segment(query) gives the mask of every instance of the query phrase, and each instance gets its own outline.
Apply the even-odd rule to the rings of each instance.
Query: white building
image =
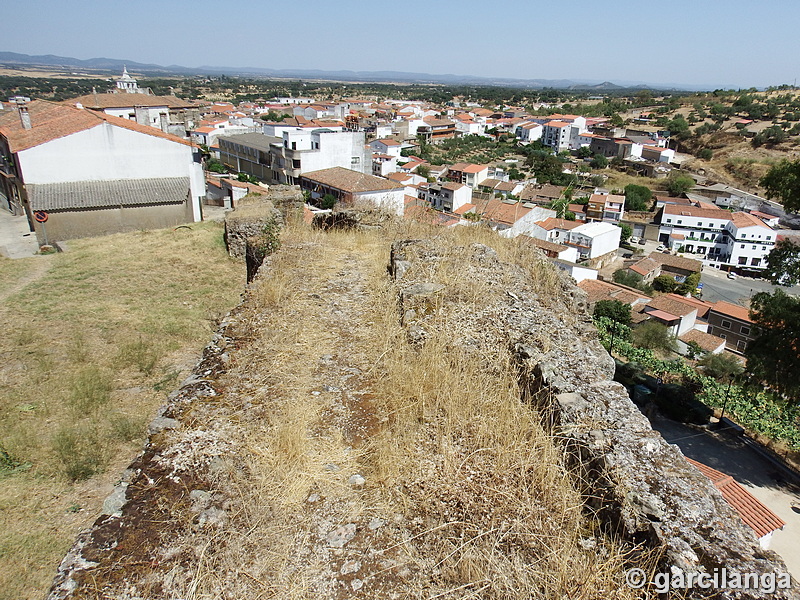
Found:
[[[557,119],[551,120],[543,125],[541,140],[544,145],[553,148],[554,151],[561,152],[565,150],[578,149],[580,146],[580,135],[586,131],[586,118],[572,115],[554,115]]]
[[[534,121],[528,121],[517,126],[515,134],[520,141],[524,143],[529,143],[541,139],[543,135],[544,128],[542,124]]]
[[[311,199],[317,199],[329,194],[336,198],[337,202],[350,205],[362,202],[368,202],[402,216],[404,209],[405,187],[397,182],[341,167],[334,167],[306,173],[299,177],[299,183],[302,189],[310,193]]]
[[[610,223],[602,222],[594,222],[582,224],[568,232],[568,237],[566,244],[577,248],[581,258],[595,258],[616,251],[619,247],[622,228]]]
[[[391,155],[399,158],[401,150],[401,143],[391,138],[385,139],[377,139],[370,142],[369,145],[373,152],[380,154]]]
[[[335,167],[339,167],[368,174],[372,173],[373,165],[369,149],[365,144],[365,134],[361,132],[339,132],[324,128],[312,130],[298,129],[283,132],[283,144],[272,144],[270,153],[273,183],[295,185],[301,174]]]
[[[50,240],[99,235],[115,231],[171,226],[182,223],[201,220],[201,202],[206,193],[199,154],[187,140],[165,133],[158,129],[103,113],[45,101],[38,100],[30,103],[20,102],[18,109],[0,112],[0,172],[0,192],[13,204],[24,207],[29,218],[33,211],[48,211],[47,232]]]
[[[419,187],[417,197],[422,200],[428,203],[436,210],[448,212],[453,212],[465,205],[471,203],[472,197],[472,189],[464,184],[452,182],[447,182],[442,184],[421,184]]]
[[[716,262],[729,268],[762,269],[765,265],[767,256],[775,244],[777,235],[773,229],[755,216],[744,212],[732,213],[726,210],[691,206],[665,205],[662,213],[659,231],[659,240],[673,248],[684,252],[701,254],[708,260]]]

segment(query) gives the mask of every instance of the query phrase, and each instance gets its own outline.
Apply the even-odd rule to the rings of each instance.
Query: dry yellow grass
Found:
[[[92,522],[120,473],[140,448],[147,423],[166,396],[193,365],[219,317],[235,305],[244,285],[244,267],[226,257],[220,224],[204,223],[185,228],[131,233],[69,242],[69,253],[0,262],[0,284],[8,293],[0,302],[0,321],[4,335],[0,339],[0,444],[9,456],[0,467],[0,599],[41,598],[48,588],[58,564],[79,530]]]
[[[235,490],[235,513],[227,531],[194,532],[176,544],[194,555],[197,566],[183,583],[174,578],[169,592],[191,598],[241,597],[324,598],[362,588],[369,598],[633,598],[621,581],[627,549],[598,533],[596,524],[584,514],[578,486],[563,464],[562,451],[542,429],[536,412],[522,402],[517,373],[505,346],[478,355],[458,348],[444,326],[421,347],[410,346],[399,319],[395,284],[385,275],[390,241],[434,234],[454,260],[473,242],[488,242],[505,258],[532,272],[544,296],[554,293],[561,280],[536,254],[481,228],[462,228],[454,232],[402,224],[386,232],[328,233],[298,228],[285,233],[283,249],[267,261],[237,331],[247,338],[234,356],[231,369],[220,381],[231,418],[240,429],[238,466],[219,475],[218,489]],[[506,289],[475,282],[449,260],[430,272],[432,280],[447,281],[449,295],[475,307],[491,305]],[[331,549],[323,542],[327,533],[344,523],[358,524],[358,536],[342,550]],[[353,473],[367,479],[363,488],[350,484]],[[442,309],[437,317],[447,321],[449,311]],[[380,525],[373,530],[365,525],[378,519]],[[356,561],[360,568],[354,573],[347,570]]]

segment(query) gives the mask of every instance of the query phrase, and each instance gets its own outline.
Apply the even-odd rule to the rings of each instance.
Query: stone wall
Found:
[[[686,461],[678,448],[665,442],[636,407],[622,385],[613,381],[614,363],[601,344],[587,311],[585,295],[564,277],[560,291],[540,299],[536,284],[520,267],[500,262],[492,249],[475,243],[467,260],[459,258],[472,281],[503,282],[506,288],[505,302],[491,309],[491,321],[502,321],[501,335],[481,325],[487,318],[478,310],[456,310],[458,318],[442,318],[433,310],[418,310],[415,305],[434,293],[437,297],[435,307],[459,300],[448,297],[447,287],[430,276],[443,261],[453,260],[433,242],[412,240],[393,243],[390,271],[402,286],[399,297],[401,317],[411,339],[422,343],[433,328],[458,322],[458,338],[478,351],[502,344],[510,348],[518,366],[523,400],[538,407],[546,427],[558,438],[582,488],[586,509],[599,519],[606,531],[637,546],[660,553],[659,572],[712,572],[723,567],[741,573],[786,573],[786,567],[775,553],[761,549],[754,535],[708,479]],[[763,595],[756,591],[694,590],[692,597],[737,598],[797,598],[796,588]]]

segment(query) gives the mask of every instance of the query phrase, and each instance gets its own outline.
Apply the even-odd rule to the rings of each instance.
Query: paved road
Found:
[[[771,292],[776,289],[782,289],[789,294],[800,295],[800,286],[789,288],[774,285],[765,280],[739,276],[735,280],[727,279],[727,274],[712,267],[706,266],[703,270],[701,280],[703,284],[702,295],[703,300],[714,302],[722,300],[736,304],[748,305],[749,298],[754,294],[762,291]]]
[[[744,443],[741,438],[732,434],[707,432],[660,417],[652,421],[653,428],[661,433],[667,442],[677,445],[684,455],[730,475],[760,501],[787,523],[783,530],[776,532],[773,536],[770,548],[782,556],[793,578],[800,580],[800,487],[797,481],[788,481],[788,476]]]
[[[38,245],[35,234],[31,233],[25,216],[14,216],[7,210],[0,208],[0,255],[10,258],[22,258],[32,256],[38,251]]]

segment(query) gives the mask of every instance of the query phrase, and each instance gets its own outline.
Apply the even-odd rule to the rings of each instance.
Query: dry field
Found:
[[[220,224],[208,222],[185,228],[138,232],[69,242],[67,253],[16,260],[0,259],[0,447],[0,599],[41,598],[49,587],[55,568],[81,528],[88,526],[97,516],[102,503],[122,471],[141,448],[147,424],[166,396],[195,364],[219,317],[236,305],[244,284],[245,266],[226,257]]]

